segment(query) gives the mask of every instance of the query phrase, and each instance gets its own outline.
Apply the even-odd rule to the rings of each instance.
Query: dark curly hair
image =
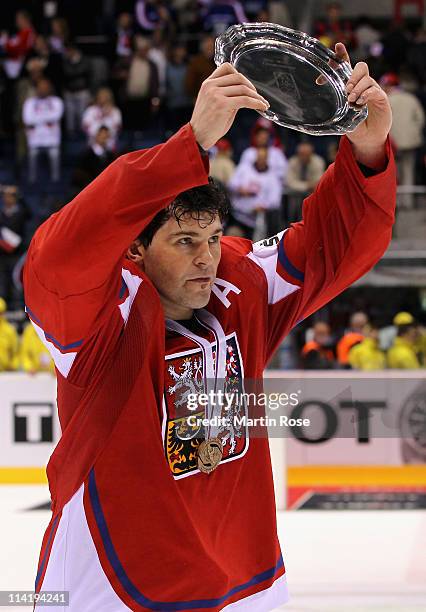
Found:
[[[204,227],[213,222],[217,215],[223,223],[228,214],[230,206],[229,199],[225,187],[218,181],[209,176],[209,184],[195,187],[180,193],[168,207],[158,213],[141,233],[137,238],[145,248],[150,245],[156,232],[163,225],[174,216],[179,225],[183,218],[189,215],[201,225],[201,219]]]

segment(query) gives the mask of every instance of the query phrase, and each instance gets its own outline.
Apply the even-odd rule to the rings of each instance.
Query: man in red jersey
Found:
[[[207,426],[189,425],[181,406],[203,392],[242,388],[242,379],[261,379],[264,367],[279,343],[299,320],[310,315],[369,270],[382,255],[390,242],[395,206],[395,170],[388,138],[392,114],[385,94],[369,75],[364,63],[356,65],[348,85],[349,102],[369,105],[369,118],[352,133],[342,138],[335,163],[327,170],[313,194],[304,202],[303,221],[258,244],[235,237],[222,238],[223,200],[208,179],[207,150],[228,131],[240,107],[264,110],[267,106],[251,84],[228,63],[218,67],[202,85],[190,123],[163,144],[120,157],[70,203],[41,226],[32,240],[24,272],[27,313],[55,361],[58,384],[58,406],[62,436],[47,466],[53,513],[43,541],[35,589],[69,591],[71,612],[138,610],[267,611],[287,601],[286,576],[277,535],[273,486],[267,437],[252,437],[247,426],[212,424],[218,408],[211,400],[195,406],[194,416],[207,417]],[[337,45],[337,54],[347,58],[344,45]]]

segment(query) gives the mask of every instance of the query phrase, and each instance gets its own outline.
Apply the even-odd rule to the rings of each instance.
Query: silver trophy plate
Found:
[[[270,23],[243,23],[229,28],[216,39],[215,62],[217,66],[225,62],[229,62],[253,83],[257,90],[270,104],[270,108],[265,112],[259,112],[262,116],[280,125],[313,135],[337,135],[352,131],[367,117],[367,106],[359,107],[348,102],[345,86],[352,73],[351,65],[337,58],[336,54],[317,40],[301,32]]]

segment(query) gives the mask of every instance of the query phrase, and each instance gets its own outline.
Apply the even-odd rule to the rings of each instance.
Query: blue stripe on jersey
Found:
[[[63,345],[58,341],[51,335],[44,331],[41,321],[38,318],[29,308],[28,306],[25,306],[25,310],[30,316],[30,318],[42,328],[46,339],[50,341],[58,348],[63,352],[75,348],[77,348],[83,344],[83,340],[76,341],[67,345]]]
[[[40,320],[36,316],[29,308],[26,304],[25,306],[25,310],[30,316],[32,320],[40,326],[42,326],[42,324]]]
[[[123,298],[127,288],[127,286],[125,282],[124,278],[122,278],[122,283],[119,295],[119,299],[121,299]]]
[[[113,545],[102,509],[96,485],[94,470],[92,467],[89,477],[89,495],[94,515],[104,546],[107,557],[124,590],[140,605],[144,606],[152,610],[169,611],[174,611],[203,608],[215,607],[226,601],[231,596],[250,587],[260,583],[274,576],[277,571],[283,566],[283,559],[281,555],[276,566],[256,575],[249,581],[233,588],[221,597],[214,599],[196,600],[173,602],[160,602],[151,600],[144,596],[131,581],[127,575],[118,557]]]
[[[302,282],[304,281],[304,273],[300,271],[295,267],[293,265],[289,260],[285,252],[284,246],[284,242],[285,234],[284,234],[279,244],[278,251],[278,258],[281,264],[285,271],[296,279]]]
[[[82,345],[83,341],[83,340],[78,341],[65,346],[60,344],[56,339],[49,334],[45,332],[44,332],[46,339],[51,341],[54,344],[62,351],[66,351],[75,348],[77,348]]]
[[[52,523],[51,529],[46,546],[45,552],[38,571],[35,581],[35,591],[37,591],[38,585],[40,578],[43,573],[45,564],[49,553],[51,540],[57,524],[59,518],[59,514]]]

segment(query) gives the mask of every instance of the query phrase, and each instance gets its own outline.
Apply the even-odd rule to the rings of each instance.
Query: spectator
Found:
[[[135,9],[137,22],[142,31],[147,35],[157,28],[167,32],[168,36],[172,35],[174,31],[174,27],[171,10],[167,3],[160,0],[155,1],[138,0]]]
[[[62,61],[61,56],[57,53],[52,53],[45,36],[37,35],[35,41],[33,50],[31,56],[32,58],[36,58],[40,61],[43,71],[44,76],[51,81],[55,90],[59,91],[62,86],[63,77],[62,70]]]
[[[392,345],[397,335],[398,327],[402,325],[414,324],[415,320],[412,314],[405,311],[401,311],[396,314],[393,319],[392,325],[381,328],[379,332],[379,336],[380,340],[379,343],[382,350],[387,351]]]
[[[14,184],[3,188],[0,210],[0,296],[9,302],[14,309],[20,307],[20,295],[13,283],[12,277],[13,271],[22,251],[22,245],[26,212],[23,206],[19,201],[18,196],[18,189]]]
[[[216,66],[214,62],[214,50],[215,38],[210,35],[206,35],[202,40],[200,48],[200,53],[194,56],[189,63],[186,81],[186,87],[188,95],[195,101],[202,83],[214,70]]]
[[[407,51],[410,46],[410,36],[406,29],[392,21],[389,25],[389,29],[382,38],[383,48],[383,55],[386,65],[394,71],[399,72],[400,67],[405,64]]]
[[[261,10],[253,20],[250,19],[250,21],[258,22],[265,22],[270,23],[271,21],[269,14],[269,12],[267,8]]]
[[[426,367],[426,329],[423,325],[419,325],[418,330],[418,336],[415,343],[415,350],[419,360],[419,362],[422,367]]]
[[[372,24],[370,19],[365,16],[360,16],[354,33],[357,45],[355,50],[352,52],[351,57],[352,61],[357,61],[366,60],[370,55],[372,46],[380,40],[380,33]]]
[[[288,164],[287,181],[288,188],[294,191],[300,192],[304,194],[308,194],[314,190],[325,170],[325,163],[322,157],[314,153],[314,146],[308,142],[302,142],[297,146],[296,155],[291,157]]]
[[[296,220],[300,219],[303,199],[314,190],[325,170],[325,162],[322,157],[314,153],[314,147],[308,142],[302,142],[297,146],[296,153],[289,160],[287,174],[288,202],[288,207],[287,214],[288,222],[292,222]]]
[[[133,18],[131,14],[127,12],[124,12],[119,14],[117,21],[114,51],[115,56],[119,58],[128,58],[132,55],[134,30],[133,25]]]
[[[111,84],[116,98],[124,105],[125,101],[125,85],[128,77],[129,69],[132,58],[135,43],[134,38],[133,18],[130,13],[122,13],[117,17],[116,34],[112,41],[111,58],[110,56],[111,68]]]
[[[90,81],[91,69],[89,61],[75,45],[69,43],[66,47],[63,59],[64,89],[65,115],[66,125],[68,136],[74,137],[80,128],[83,114],[90,101]]]
[[[387,355],[388,367],[394,369],[416,369],[420,368],[419,360],[415,348],[415,343],[418,337],[417,323],[411,323],[409,324],[398,326],[397,335]]]
[[[268,0],[243,0],[242,5],[243,3],[243,9],[249,21],[266,21],[268,20],[258,18],[260,14],[262,14],[268,11]]]
[[[138,35],[135,39],[135,45],[136,49],[130,64],[126,85],[126,105],[125,120],[129,129],[134,130],[142,130],[149,123],[152,112],[158,108],[159,100],[159,87],[158,72],[156,66],[148,57],[150,47],[149,40]]]
[[[303,369],[332,369],[336,367],[335,356],[333,350],[333,341],[331,336],[331,332],[329,324],[323,321],[317,321],[313,327],[313,339],[305,344],[302,349],[301,356],[301,364]]]
[[[14,327],[6,319],[5,314],[7,307],[6,301],[0,296],[0,371],[13,371],[18,369],[19,365],[19,354],[18,350],[19,344],[18,335]]]
[[[27,56],[33,46],[35,39],[35,33],[29,13],[24,10],[19,10],[16,14],[16,24],[17,34],[11,37],[5,33],[0,37],[0,45],[5,53],[6,57],[3,63],[6,74],[8,78],[13,80],[19,77]]]
[[[419,80],[421,85],[426,85],[426,64],[425,60],[426,54],[426,27],[420,27],[417,32],[414,39],[407,52],[407,62],[413,74],[415,74]]]
[[[419,101],[415,95],[404,90],[399,85],[399,80],[397,74],[389,73],[382,77],[380,83],[388,95],[393,113],[393,121],[391,131],[391,136],[397,148],[396,153],[396,160],[398,172],[398,181],[400,185],[414,185],[416,182],[415,178],[416,156],[423,142],[423,128],[425,124],[425,114]],[[413,198],[412,194],[407,194],[399,201],[406,207],[412,208],[413,204]]]
[[[349,328],[337,344],[337,358],[340,365],[347,368],[349,364],[349,352],[352,347],[364,340],[366,326],[369,322],[368,317],[364,312],[356,312],[351,315],[349,323]]]
[[[111,151],[116,149],[118,134],[122,126],[122,117],[121,112],[118,107],[114,104],[113,92],[109,88],[101,87],[96,94],[95,103],[87,108],[83,113],[82,124],[82,128],[88,136],[88,140],[89,144],[94,143],[97,134],[101,126],[105,126],[109,129],[110,139],[108,143],[108,147]]]
[[[53,374],[55,371],[54,363],[48,351],[40,339],[32,324],[28,323],[25,327],[21,338],[20,357],[20,364],[23,371],[32,374],[40,372],[48,372]]]
[[[268,20],[272,23],[280,25],[285,27],[292,28],[293,24],[292,19],[289,12],[284,0],[270,0],[268,4],[268,8],[269,16]]]
[[[111,134],[108,126],[100,126],[93,141],[85,152],[81,155],[73,174],[72,183],[75,190],[73,196],[80,191],[99,175],[116,157],[109,147],[109,143],[111,139]]]
[[[386,366],[386,357],[384,352],[379,347],[379,331],[378,327],[370,323],[364,328],[365,337],[360,343],[356,344],[350,348],[348,356],[348,361],[351,367],[354,369],[366,371],[377,370],[383,370]]]
[[[173,4],[175,11],[176,21],[179,32],[183,32],[188,38],[188,51],[191,55],[197,53],[198,49],[198,45],[197,41],[200,33],[203,29],[202,22],[202,15],[204,11],[200,6],[199,0],[174,0]]]
[[[237,0],[212,0],[212,1],[204,17],[204,26],[205,30],[212,31],[215,35],[219,35],[225,31],[231,25],[248,21],[241,3]]]
[[[163,31],[159,28],[154,30],[150,39],[150,46],[148,54],[148,59],[152,61],[157,68],[158,80],[158,94],[161,99],[163,99],[166,93],[166,77],[167,57],[166,44]]]
[[[258,213],[274,210],[279,210],[282,193],[282,186],[276,174],[268,165],[268,148],[257,148],[257,156],[254,164],[240,163],[228,185],[232,195],[232,209],[228,224],[227,234],[253,239]]]
[[[339,144],[338,140],[333,140],[327,145],[326,150],[326,159],[327,165],[331,165],[330,164],[335,162],[337,156],[339,145]]]
[[[232,159],[232,146],[229,140],[222,138],[216,144],[216,153],[210,162],[210,175],[222,183],[226,187],[227,187],[235,172],[235,164]]]
[[[53,52],[54,53],[60,55],[64,55],[66,47],[69,43],[70,39],[69,27],[66,19],[60,17],[56,17],[51,20],[51,34],[49,37],[49,45]]]
[[[27,155],[27,142],[25,126],[23,122],[23,108],[24,104],[27,99],[36,95],[37,87],[38,82],[46,77],[43,71],[44,63],[39,57],[31,57],[26,64],[26,75],[19,79],[16,88],[16,93],[14,114],[15,136],[15,157],[18,167],[20,167]]]
[[[29,181],[33,183],[37,178],[37,165],[39,156],[44,153],[48,154],[50,165],[50,176],[52,181],[59,181],[60,171],[61,121],[63,113],[63,102],[60,98],[52,94],[51,82],[46,79],[41,79],[37,85],[36,95],[27,99],[23,107],[23,122],[26,128],[29,163]]]
[[[326,7],[326,18],[317,22],[315,25],[315,36],[326,46],[334,49],[334,47],[337,42],[342,42],[346,47],[350,51],[354,46],[355,39],[352,30],[351,23],[347,20],[342,19],[342,5],[338,2],[331,2]]]
[[[249,163],[247,164],[254,165],[257,157],[258,149],[267,148],[267,161],[268,169],[275,174],[281,187],[281,198],[286,178],[288,162],[280,146],[280,142],[276,134],[274,125],[269,121],[261,117],[256,123],[252,132],[252,146],[246,149],[241,155],[240,164]],[[266,233],[270,236],[276,233],[281,227],[281,199],[278,206],[274,206],[265,211]]]
[[[184,45],[178,44],[172,47],[169,53],[169,59],[166,68],[166,127],[168,134],[172,134],[182,125],[189,121],[192,113],[192,102],[186,91],[185,85],[188,67],[186,59],[186,50]]]
[[[288,165],[287,159],[279,146],[273,146],[272,140],[275,136],[273,131],[269,127],[270,121],[265,125],[265,120],[261,120],[257,122],[253,131],[252,145],[243,151],[240,160],[241,164],[247,163],[252,165],[255,162],[258,148],[267,148],[268,160],[268,166],[276,175],[282,184],[285,183]]]
[[[38,82],[45,77],[44,71],[45,63],[41,58],[35,56],[28,59],[25,69],[26,74],[18,81],[17,88],[18,96],[21,96],[22,104],[29,97],[35,95]]]

